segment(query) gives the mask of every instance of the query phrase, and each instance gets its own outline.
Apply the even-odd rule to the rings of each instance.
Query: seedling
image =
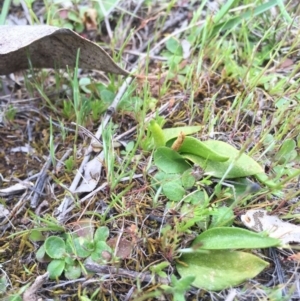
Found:
[[[184,277],[178,280],[175,275],[172,275],[171,278],[171,282],[172,286],[162,285],[161,288],[168,294],[172,294],[174,298],[173,300],[176,301],[186,301],[185,294],[188,290],[192,284],[195,279],[195,276],[191,276],[191,275]]]
[[[86,274],[87,272],[83,266],[83,260],[91,260],[98,263],[102,263],[107,262],[107,254],[112,254],[112,250],[106,243],[109,233],[108,227],[99,227],[94,234],[91,232],[94,228],[89,225],[87,229],[81,228],[80,232],[58,236],[51,236],[46,239],[44,244],[41,246],[36,255],[38,261],[43,262],[48,262],[47,272],[49,270],[49,278],[54,279],[59,278],[64,271],[65,278],[72,279],[78,279],[82,273]]]

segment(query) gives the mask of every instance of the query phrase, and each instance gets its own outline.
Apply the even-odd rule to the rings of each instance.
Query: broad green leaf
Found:
[[[189,135],[198,132],[203,127],[201,126],[185,126],[185,127],[167,128],[166,128],[162,130],[165,138],[165,141],[169,141],[170,140],[178,137],[180,133],[184,133],[185,135]]]
[[[178,151],[179,153],[183,153],[196,155],[201,157],[205,159],[206,160],[208,159],[213,161],[224,162],[228,160],[229,158],[229,154],[223,154],[212,147],[211,147],[206,143],[199,140],[193,137],[185,137],[185,138],[181,146]]]
[[[63,258],[66,252],[66,247],[65,243],[63,239],[57,236],[51,236],[47,238],[45,242],[45,250],[48,255],[52,258],[56,259]]]
[[[177,202],[181,200],[185,194],[185,190],[182,186],[175,182],[169,182],[162,185],[162,190],[164,194],[169,200]]]
[[[66,278],[70,280],[77,279],[81,276],[81,268],[79,264],[77,263],[78,264],[70,265],[66,265],[65,269],[65,273],[64,273]]]
[[[109,231],[108,227],[104,226],[100,227],[96,230],[94,237],[95,242],[102,241],[106,241],[109,235]]]
[[[182,173],[189,168],[190,168],[190,165],[183,159],[181,155],[180,155],[175,151],[167,147],[159,147],[154,153],[154,162],[155,164],[158,168],[166,173]]]
[[[267,174],[264,173],[264,172],[260,172],[262,173],[255,174],[255,178],[262,183],[269,187],[274,189],[275,187],[275,189],[280,187],[280,184],[275,183],[274,181],[268,178]]]
[[[203,142],[206,146],[214,150],[218,153],[224,156],[228,156],[230,158],[225,162],[218,162],[204,159],[196,155],[188,154],[182,154],[183,157],[187,159],[200,166],[204,170],[206,175],[209,175],[218,178],[222,178],[227,171],[233,162],[231,170],[227,173],[226,178],[233,178],[246,177],[251,175],[255,175],[263,172],[262,167],[254,160],[250,157],[244,153],[242,154],[236,149],[230,145],[221,141],[209,140]]]
[[[213,228],[206,231],[197,236],[193,242],[193,245],[199,245],[201,249],[219,250],[222,249],[244,249],[263,248],[267,248],[273,246],[280,246],[280,240],[266,236],[261,234],[246,230],[246,229],[227,227],[216,227],[218,228]]]
[[[268,266],[268,263],[257,257],[249,253],[226,250],[219,251],[211,251],[207,254],[200,253],[188,254],[184,254],[180,259],[185,265],[179,263],[176,265],[177,270],[181,277],[184,277],[192,275],[197,276],[193,283],[194,286],[207,290],[217,291],[234,286],[237,286],[246,280],[254,277],[260,273],[264,268]]]
[[[61,275],[65,267],[65,261],[62,259],[55,259],[51,261],[47,267],[47,271],[49,272],[49,278],[51,279],[55,279]]]

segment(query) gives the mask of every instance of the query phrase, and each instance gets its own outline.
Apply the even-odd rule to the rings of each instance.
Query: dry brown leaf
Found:
[[[171,147],[173,150],[178,151],[182,145],[184,141],[185,137],[185,134],[182,132],[180,132],[178,136],[174,142],[173,143]]]
[[[296,261],[300,262],[300,254],[298,251],[298,253],[288,256],[287,259],[291,261]]]
[[[69,29],[55,27],[46,25],[28,26],[14,26],[6,25],[0,27],[0,75],[5,75],[32,67],[35,68],[64,68],[68,66],[72,68],[76,65],[77,50],[80,49],[79,67],[87,69],[95,69],[126,76],[130,73],[116,65],[112,59],[101,47],[86,39]]]
[[[276,216],[270,216],[266,210],[259,209],[255,210],[254,209],[248,210],[245,214],[240,217],[245,226],[253,230],[258,232],[265,231],[269,234],[270,237],[277,238],[281,240],[282,244],[288,244],[292,242],[295,243],[300,243],[300,226],[292,224],[288,222],[284,222]]]
[[[93,8],[89,8],[84,14],[83,22],[86,28],[86,30],[90,31],[93,30],[97,30],[98,26],[97,19],[97,14],[98,16],[97,10]]]
[[[118,237],[116,237],[108,240],[107,243],[110,247],[114,249],[117,248],[116,256],[121,258],[124,259],[129,258],[131,254],[133,247],[133,243],[128,240],[125,238],[118,239]]]

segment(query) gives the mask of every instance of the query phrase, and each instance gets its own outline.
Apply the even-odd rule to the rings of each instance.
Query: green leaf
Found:
[[[77,237],[73,239],[73,243],[71,240],[70,244],[74,243],[73,244],[73,248],[75,249],[74,251],[76,256],[83,258],[85,258],[89,256],[94,250],[94,246],[93,241],[91,241],[88,239],[81,237]]]
[[[109,90],[105,89],[104,89],[100,91],[100,95],[101,101],[102,101],[107,104],[111,104],[114,99],[115,95],[114,93]]]
[[[45,250],[48,255],[52,258],[57,259],[63,258],[66,252],[66,247],[65,243],[63,239],[57,236],[51,236],[47,238],[45,242]]]
[[[9,296],[7,300],[10,301],[23,301],[23,298],[18,294],[14,294],[10,296]]]
[[[51,279],[55,279],[61,275],[65,267],[65,261],[62,259],[53,259],[49,264],[47,268],[47,270],[49,273],[49,278]]]
[[[281,164],[285,163],[286,160],[290,160],[289,159],[293,154],[296,147],[296,143],[295,140],[291,139],[286,139],[283,143],[278,152],[277,152],[275,156],[275,160],[280,161],[277,163]]]
[[[82,90],[86,93],[91,93],[91,91],[88,87],[88,85],[92,84],[91,83],[91,79],[87,77],[83,77],[79,79],[79,85]]]
[[[65,269],[65,273],[64,273],[66,278],[70,280],[77,279],[81,276],[81,268],[79,264],[77,263],[73,265],[66,265]]]
[[[156,147],[166,146],[165,145],[166,141],[165,140],[164,134],[161,127],[160,126],[156,121],[152,120],[151,120],[149,124],[148,128],[152,134],[153,139]]]
[[[164,261],[160,263],[149,267],[150,271],[154,273],[156,273],[163,270],[164,269],[170,266],[170,262]]]
[[[182,175],[182,179],[181,177],[182,184],[185,189],[189,189],[193,187],[195,184],[196,180],[194,176],[192,174],[192,169],[190,169],[186,170]]]
[[[215,207],[214,213],[211,217],[211,222],[209,228],[223,227],[227,226],[231,226],[235,217],[232,208],[224,206],[216,208]]]
[[[107,245],[105,241],[97,241],[96,244],[95,250],[91,255],[92,260],[96,262],[103,262],[103,258],[102,253],[105,251],[112,253],[112,252],[111,248]]]
[[[179,41],[173,37],[172,37],[166,41],[166,48],[172,53],[181,57],[183,52],[182,47]]]
[[[212,35],[213,36],[217,34],[221,31],[230,30],[241,23],[245,20],[247,20],[263,13],[268,10],[277,5],[278,0],[272,0],[268,2],[258,6],[253,10],[249,10],[244,13],[240,14],[240,15],[229,20],[227,20],[216,25],[215,26],[213,30]]]
[[[214,23],[218,23],[228,12],[233,4],[234,4],[235,0],[228,0],[223,4],[225,5],[221,5],[219,10],[216,14],[213,19]]]
[[[189,168],[190,168],[190,165],[183,159],[181,155],[180,155],[175,151],[167,147],[159,147],[154,153],[154,162],[155,164],[158,168],[166,173],[182,173]]]
[[[170,140],[178,137],[180,133],[184,133],[185,135],[189,135],[198,132],[203,127],[201,126],[185,126],[185,127],[167,128],[166,128],[162,130],[165,138],[165,141],[169,141]]]
[[[190,154],[182,154],[183,157],[187,159],[200,166],[204,170],[206,175],[209,175],[218,178],[222,178],[227,171],[231,164],[233,164],[231,170],[227,174],[225,178],[233,178],[246,177],[251,175],[255,175],[263,172],[262,167],[254,160],[250,157],[244,153],[242,154],[236,149],[230,145],[221,141],[209,140],[203,142],[207,147],[214,149],[218,153],[224,156],[228,156],[230,158],[225,162],[217,162],[209,160],[206,160],[198,156]]]
[[[226,250],[220,251],[211,251],[207,254],[202,253],[200,254],[195,253],[193,254],[184,254],[179,260],[188,266],[176,264],[177,270],[181,277],[186,277],[194,274],[197,278],[194,280],[193,285],[201,289],[216,291],[238,285],[246,280],[254,277],[260,273],[268,264],[268,263],[257,257],[249,253]]]
[[[215,150],[214,146],[210,147],[207,143],[201,141],[193,137],[185,137],[185,138],[181,146],[178,151],[181,153],[191,154],[199,156],[208,160],[223,162],[227,161],[229,158],[229,153],[225,154],[221,154],[220,152],[216,151]]]
[[[51,259],[46,253],[45,249],[45,245],[43,244],[38,250],[36,253],[36,259],[40,262],[42,263],[51,261]]]
[[[45,239],[41,231],[34,229],[30,232],[29,238],[31,241],[36,242],[40,241],[44,241]]]
[[[182,186],[175,182],[169,182],[162,185],[162,190],[164,194],[169,200],[177,202],[181,200],[185,194],[185,190]]]
[[[96,245],[95,251],[99,253],[100,254],[104,251],[112,252],[110,251],[112,251],[110,247],[109,247],[105,241],[98,241],[97,240]]]
[[[96,230],[94,237],[94,241],[96,242],[101,241],[106,241],[109,235],[109,231],[108,227],[104,226],[100,227]]]
[[[261,234],[246,230],[246,229],[227,227],[219,227],[217,228],[213,228],[206,231],[197,236],[193,242],[193,246],[199,245],[201,249],[211,250],[230,249],[242,249],[249,248],[247,249],[260,248],[267,248],[273,246],[279,246],[281,240],[265,236]]]
[[[155,188],[158,189],[158,187],[164,184],[164,183],[171,182],[175,182],[179,184],[180,186],[181,182],[181,174],[177,173],[179,174],[166,173],[162,171],[159,171],[154,175],[152,183]]]
[[[281,185],[274,182],[274,181],[268,178],[267,173],[266,175],[263,171],[262,173],[259,173],[255,175],[255,178],[262,183],[269,187],[273,189],[279,188],[280,186]]]

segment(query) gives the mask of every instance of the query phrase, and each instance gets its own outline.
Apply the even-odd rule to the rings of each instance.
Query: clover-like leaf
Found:
[[[182,179],[181,177],[182,184],[184,188],[188,189],[192,188],[195,184],[196,180],[194,176],[192,174],[192,169],[190,169],[186,170],[182,175]]]
[[[66,278],[70,280],[77,279],[81,276],[81,269],[80,265],[76,262],[74,264],[70,265],[65,264],[65,271],[64,273]]]
[[[106,261],[106,258],[103,258],[107,256],[111,257],[110,255],[112,252],[111,248],[108,245],[105,241],[97,241],[95,250],[91,255],[91,259],[96,262],[99,262]]]
[[[66,252],[66,246],[65,241],[61,238],[57,236],[51,236],[47,238],[45,242],[45,250],[48,256],[52,258],[57,259],[63,258]]]
[[[162,185],[162,190],[164,194],[169,200],[177,202],[181,200],[185,194],[185,189],[180,185],[176,182],[169,182]]]
[[[39,262],[43,263],[52,261],[51,260],[51,259],[47,254],[45,250],[45,244],[43,244],[38,250],[36,253],[36,258]]]
[[[44,241],[45,239],[41,231],[34,229],[30,232],[29,238],[31,241],[36,242],[40,241]]]
[[[70,245],[72,244],[73,249],[74,247],[74,252],[76,256],[83,258],[85,258],[89,256],[94,250],[94,242],[90,240],[83,237],[77,237],[70,241]]]
[[[94,241],[97,243],[99,241],[106,241],[109,235],[109,231],[108,227],[104,226],[100,227],[96,230],[94,237]]]
[[[61,275],[65,268],[65,261],[62,259],[55,259],[51,261],[47,267],[47,271],[49,272],[49,278],[51,279],[55,279]]]

